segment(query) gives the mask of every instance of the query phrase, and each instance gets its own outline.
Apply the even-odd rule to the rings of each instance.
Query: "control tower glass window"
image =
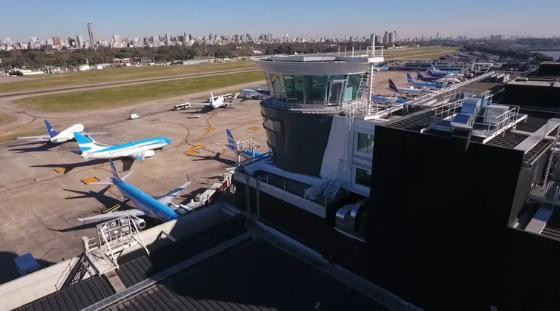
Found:
[[[285,75],[284,78],[284,83],[285,91],[288,102],[295,103],[304,103],[304,81],[303,76]]]
[[[325,103],[325,97],[327,90],[327,84],[328,76],[304,76],[305,95],[305,103],[315,105],[321,105]]]
[[[266,74],[267,82],[268,82],[269,88],[274,97],[279,98],[286,98],[286,95],[282,75],[276,74],[271,74]]]
[[[348,77],[346,87],[344,94],[343,102],[349,102],[355,100],[357,96],[357,94],[361,79],[362,74],[351,74],[353,75],[348,75]]]

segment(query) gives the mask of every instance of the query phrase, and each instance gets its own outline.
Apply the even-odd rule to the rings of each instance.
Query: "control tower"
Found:
[[[372,69],[374,65],[383,61],[383,55],[370,55],[350,56],[328,55],[276,56],[263,60],[258,63],[265,74],[271,97],[261,102],[261,110],[269,147],[272,153],[273,162],[278,168],[294,173],[322,177],[325,172],[325,150],[329,147],[329,143],[336,143],[336,133],[332,133],[333,117],[360,108],[367,108],[371,97]],[[339,148],[344,148],[340,140]]]

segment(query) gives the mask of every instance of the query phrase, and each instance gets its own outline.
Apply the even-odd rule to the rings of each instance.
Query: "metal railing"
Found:
[[[519,107],[513,106],[503,113],[497,116],[493,117],[488,120],[484,117],[484,122],[474,122],[472,127],[476,130],[482,130],[495,132],[507,127],[518,119],[519,115]]]
[[[439,106],[434,109],[434,120],[439,120],[446,119],[453,116],[457,113],[457,111],[461,109],[463,103],[463,99],[445,104]]]

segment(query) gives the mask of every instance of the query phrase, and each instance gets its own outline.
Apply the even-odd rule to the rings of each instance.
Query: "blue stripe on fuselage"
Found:
[[[126,149],[130,149],[135,147],[139,147],[152,145],[159,144],[163,144],[167,145],[171,142],[169,138],[163,137],[155,137],[157,138],[152,138],[138,141],[134,141],[129,143],[122,144],[109,147],[95,151],[94,153],[99,153],[116,151]]]
[[[245,150],[244,152],[243,150],[243,155],[249,158],[253,158],[255,159],[260,158],[265,156],[265,154],[263,153],[257,152],[253,152],[249,150]]]
[[[147,216],[161,220],[166,221],[177,219],[179,216],[174,210],[135,187],[125,182],[118,180],[113,180],[113,182],[124,196],[128,198],[134,202],[137,208],[145,212]]]

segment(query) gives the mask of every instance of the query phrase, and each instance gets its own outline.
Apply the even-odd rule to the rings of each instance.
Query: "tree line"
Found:
[[[318,53],[335,52],[339,50],[344,51],[345,47],[349,52],[353,47],[365,49],[367,42],[341,43],[324,42],[322,43],[291,43],[247,44],[242,45],[234,44],[219,46],[209,46],[198,44],[189,47],[177,46],[166,46],[154,48],[147,47],[137,48],[112,48],[82,49],[40,50],[22,50],[0,51],[0,58],[4,69],[27,67],[28,68],[43,68],[48,66],[61,67],[76,67],[87,62],[91,65],[106,63],[112,63],[115,58],[129,58],[133,61],[170,62],[177,60],[187,60],[195,58],[211,57],[220,58],[245,57],[257,55],[308,53]]]

